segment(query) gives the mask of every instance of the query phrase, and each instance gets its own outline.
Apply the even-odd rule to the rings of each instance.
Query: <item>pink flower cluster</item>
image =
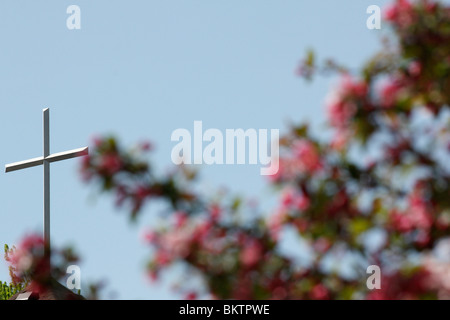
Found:
[[[262,257],[264,253],[264,248],[261,242],[257,239],[249,237],[250,238],[245,238],[242,242],[243,247],[240,253],[240,260],[244,268],[252,268],[256,266],[260,262]]]
[[[143,235],[144,241],[157,250],[154,257],[155,268],[151,270],[152,277],[156,276],[158,269],[163,266],[167,265],[179,259],[186,259],[191,254],[194,247],[198,250],[204,250],[212,254],[218,254],[223,248],[221,240],[225,234],[220,234],[220,230],[214,227],[214,223],[218,217],[218,207],[213,205],[210,210],[213,213],[210,217],[200,222],[196,222],[188,217],[185,212],[179,211],[174,214],[173,226],[167,230],[158,232],[154,231],[148,231]]]
[[[390,218],[393,229],[401,233],[407,233],[415,231],[415,235],[414,242],[421,246],[426,246],[430,241],[430,231],[434,223],[433,211],[429,203],[425,200],[423,195],[419,186],[416,187],[408,199],[408,206],[406,210],[402,212],[396,209],[391,211]]]
[[[404,90],[404,83],[399,79],[396,78],[392,79],[388,79],[382,84],[379,92],[381,101],[380,103],[382,107],[387,108],[391,108],[395,106],[395,104],[399,99],[401,95]]]
[[[45,256],[44,258],[45,244],[42,237],[34,234],[32,234],[23,238],[18,247],[11,250],[5,254],[5,259],[10,265],[10,274],[14,283],[19,283],[25,281],[25,279],[30,277],[39,278],[44,278],[49,276],[50,272],[50,266],[49,261]]]
[[[425,258],[424,266],[429,272],[428,286],[437,291],[438,298],[444,300],[449,300],[450,298],[450,252],[447,256],[447,260],[439,259],[431,256]]]
[[[279,158],[279,171],[274,175],[270,176],[270,181],[276,183],[285,180],[291,180],[300,174],[312,175],[322,170],[323,166],[319,149],[313,142],[307,139],[300,139],[293,142],[289,155],[284,156]]]
[[[310,201],[308,197],[307,197],[301,192],[293,188],[289,187],[283,191],[283,193],[281,199],[281,210],[290,210],[295,209],[293,210],[303,211],[309,208],[310,204]]]
[[[329,121],[332,126],[339,129],[344,129],[349,125],[350,121],[357,111],[360,103],[365,101],[368,91],[368,87],[366,82],[354,79],[350,75],[346,74],[341,79],[341,81],[338,86],[326,99],[326,110]]]
[[[427,295],[430,291],[430,273],[426,268],[422,267],[417,270],[410,272],[406,272],[402,270],[398,270],[390,274],[383,275],[381,281],[382,285],[380,289],[370,291],[366,297],[369,300],[415,300],[420,299],[422,295]]]
[[[322,167],[320,156],[317,148],[311,141],[304,139],[294,142],[292,147],[292,151],[294,158],[297,162],[297,170],[301,172],[306,172],[313,173],[321,169]]]
[[[111,176],[118,172],[119,172],[123,165],[122,161],[120,157],[117,153],[113,152],[109,152],[111,153],[106,153],[102,155],[98,169],[106,175],[110,175]]]
[[[123,163],[120,157],[117,153],[113,152],[107,152],[109,153],[102,154],[97,163],[95,163],[95,168],[96,172],[93,171],[94,167],[93,161],[92,157],[88,155],[83,157],[82,161],[81,172],[83,180],[88,181],[93,177],[94,177],[96,173],[100,174],[104,176],[110,177],[119,172],[123,167]]]
[[[406,27],[410,25],[415,21],[415,17],[414,10],[413,6],[409,0],[396,0],[394,3],[386,8],[384,14],[384,18],[388,21],[399,27]]]

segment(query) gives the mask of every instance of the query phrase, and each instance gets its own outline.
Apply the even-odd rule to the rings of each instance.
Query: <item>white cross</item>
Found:
[[[5,165],[5,173],[36,166],[43,165],[44,171],[44,205],[43,209],[44,213],[44,222],[43,227],[45,244],[47,244],[47,250],[46,254],[50,254],[50,179],[50,163],[77,157],[83,156],[88,154],[88,147],[52,154],[50,156],[49,126],[49,108],[43,109],[43,156],[23,161],[13,163]]]

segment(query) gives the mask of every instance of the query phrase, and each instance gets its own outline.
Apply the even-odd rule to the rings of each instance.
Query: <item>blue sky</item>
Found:
[[[366,8],[373,3],[382,7],[389,1],[382,0],[304,1],[300,0],[184,1],[123,0],[69,1],[54,0],[38,1],[10,0],[0,2],[0,99],[1,121],[0,129],[1,163],[5,164],[40,156],[42,152],[42,108],[50,107],[51,153],[89,145],[92,135],[113,133],[129,144],[147,139],[153,141],[157,148],[153,158],[160,171],[170,167],[171,133],[178,128],[193,129],[194,120],[202,120],[204,128],[280,129],[282,133],[287,123],[310,121],[319,132],[324,121],[323,100],[333,82],[332,78],[318,79],[312,84],[305,83],[295,75],[295,69],[307,48],[314,48],[321,59],[331,57],[353,68],[359,67],[380,45],[380,36],[388,30],[368,30],[366,26]],[[79,160],[69,160],[51,165],[51,233],[53,246],[74,245],[82,258],[82,281],[106,279],[108,284],[106,292],[117,291],[119,299],[157,299],[176,298],[166,283],[150,286],[143,273],[148,250],[141,244],[138,236],[141,229],[153,222],[154,210],[148,209],[135,226],[129,222],[126,212],[114,209],[112,197],[96,195],[95,190],[82,183],[78,174]],[[0,175],[0,243],[15,244],[25,233],[42,230],[42,166]],[[202,169],[203,185],[208,186],[228,186],[232,191],[254,196],[267,194],[268,189],[259,173],[259,166],[212,166]],[[81,7],[81,30],[68,30],[66,26],[66,8],[73,3]],[[6,264],[0,261],[0,280],[9,280]]]

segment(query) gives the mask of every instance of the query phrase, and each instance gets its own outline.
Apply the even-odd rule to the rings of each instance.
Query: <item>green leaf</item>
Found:
[[[355,238],[359,236],[361,234],[369,229],[371,225],[370,221],[366,220],[368,219],[360,218],[355,218],[357,219],[353,219],[349,224],[349,230],[353,237]]]

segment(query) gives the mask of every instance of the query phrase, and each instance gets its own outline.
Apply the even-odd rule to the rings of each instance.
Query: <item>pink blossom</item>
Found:
[[[108,175],[113,175],[119,171],[122,167],[122,161],[117,153],[109,153],[102,155],[100,165],[99,164],[99,169],[103,172]]]
[[[30,251],[35,248],[38,247],[43,247],[44,245],[44,240],[41,236],[34,234],[33,234],[26,236],[21,242],[18,249],[25,251]]]
[[[285,210],[281,209],[270,215],[268,219],[268,223],[267,223],[270,235],[274,240],[278,240],[279,234],[281,231],[283,226],[287,221],[288,216]]]
[[[197,298],[197,293],[192,291],[193,292],[189,292],[187,295],[186,293],[185,300],[196,300]]]
[[[310,224],[306,219],[302,218],[296,218],[293,222],[293,224],[297,229],[300,233],[302,233],[306,232],[306,231],[310,225]]]
[[[209,214],[211,218],[213,221],[217,221],[220,217],[222,212],[222,210],[219,205],[215,204],[214,204],[209,207]]]
[[[399,80],[395,79],[390,79],[383,83],[380,90],[381,105],[386,108],[390,108],[394,106],[397,101],[402,90],[402,86]]]
[[[422,66],[420,62],[418,61],[414,61],[409,64],[408,69],[409,74],[413,76],[414,77],[416,77],[420,75],[422,71]]]
[[[141,237],[144,242],[148,244],[154,244],[158,239],[158,234],[152,230],[148,230],[144,232],[143,232]]]
[[[300,192],[298,192],[292,188],[287,188],[289,189],[285,189],[281,199],[282,205],[282,209],[289,209],[291,208],[302,211],[307,209],[308,208],[310,204],[310,200]]]
[[[101,137],[97,136],[93,136],[92,139],[91,139],[95,147],[99,148],[103,143],[104,141]]]
[[[285,158],[279,158],[279,163],[278,161],[279,168],[277,172],[271,175],[268,175],[268,178],[271,183],[279,183],[283,181],[285,179],[289,179],[293,177],[295,173],[295,170],[292,170],[292,163],[291,159]],[[450,146],[450,142],[449,145]],[[450,147],[449,148],[450,151]]]
[[[450,262],[448,261],[436,259],[435,257],[431,256],[425,258],[424,263],[424,268],[429,272],[429,276],[427,279],[427,286],[437,291],[439,299],[450,299]]]
[[[159,241],[159,245],[172,257],[184,257],[188,255],[190,250],[190,246],[192,242],[192,231],[186,228],[182,229],[173,230],[162,235]]]
[[[259,240],[253,239],[249,239],[242,250],[240,255],[240,259],[242,263],[245,267],[250,268],[254,267],[261,259],[263,254],[263,247]]]
[[[140,144],[140,149],[143,151],[150,151],[154,149],[152,148],[154,148],[152,143],[151,142],[145,141]]]
[[[320,253],[324,253],[330,249],[332,245],[332,244],[328,239],[324,237],[321,237],[315,241],[313,245],[315,251]]]
[[[150,189],[143,185],[139,185],[136,189],[134,193],[136,198],[139,198],[137,199],[142,200],[151,194]]]
[[[89,168],[91,164],[90,161],[91,163],[91,157],[88,155],[81,157],[82,169],[84,169],[84,170]]]
[[[312,289],[310,294],[312,299],[317,300],[326,300],[330,299],[329,292],[327,288],[324,285],[320,284],[316,284]]]
[[[396,230],[403,233],[411,231],[414,227],[414,226],[411,220],[406,214],[402,213],[397,210],[393,210],[390,215],[390,217],[391,223],[395,230]]]
[[[437,8],[437,3],[433,1],[426,0],[425,3],[425,10],[429,13],[434,13],[434,12]]]
[[[415,243],[420,246],[423,247],[427,246],[430,243],[431,239],[430,233],[426,230],[420,229],[415,239]]]
[[[354,79],[349,75],[345,74],[341,80],[341,87],[340,89],[343,97],[344,96],[363,97],[367,94],[368,90],[367,84],[363,81],[358,81]]]
[[[85,182],[87,182],[92,179],[93,175],[94,175],[92,171],[90,170],[89,170],[91,166],[91,157],[88,155],[81,157],[81,166],[80,170],[82,178]]]
[[[393,210],[391,213],[391,222],[395,229],[401,232],[408,232],[415,229],[419,229],[428,234],[428,230],[432,227],[433,221],[432,213],[430,212],[426,203],[419,194],[413,193],[409,198],[409,204],[408,209],[404,212],[400,212],[397,210]],[[422,236],[418,238],[418,241],[424,242],[427,238],[426,234],[422,234]]]
[[[188,219],[188,215],[183,211],[178,211],[174,213],[175,219],[175,227],[176,229],[180,229],[180,228],[184,227]]]
[[[158,277],[158,275],[156,271],[152,269],[148,271],[147,274],[151,282],[152,281],[156,281]]]
[[[212,224],[210,220],[206,220],[208,221],[205,221],[196,226],[195,230],[193,231],[192,240],[199,243],[203,243],[211,231],[213,225]]]
[[[136,213],[140,210],[147,196],[151,194],[148,188],[144,186],[140,185],[139,185],[133,193],[133,199],[132,197],[133,203],[133,212]]]
[[[355,114],[357,110],[356,105],[352,102],[346,102],[339,96],[335,93],[331,93],[333,94],[329,95],[326,101],[326,108],[327,116],[329,120],[331,125],[335,127],[346,127],[349,121]]]
[[[432,214],[428,209],[427,204],[422,197],[418,195],[413,193],[409,198],[409,209],[407,213],[411,218],[415,226],[419,228],[428,229],[432,226],[433,222]]]
[[[44,256],[45,241],[40,235],[31,234],[23,238],[18,247],[5,255],[6,260],[8,261],[11,267],[11,275],[15,283],[20,282],[25,273],[30,273],[37,277],[45,277],[49,275],[50,270],[50,266],[47,259]]]
[[[155,260],[156,262],[159,266],[163,266],[167,265],[172,261],[171,257],[166,251],[162,250],[158,250],[155,255]]]
[[[326,109],[328,118],[332,126],[337,127],[346,127],[350,119],[355,115],[357,108],[355,101],[364,99],[368,92],[368,85],[363,81],[354,80],[349,74],[345,74],[342,78],[340,83],[336,89],[326,98]]]
[[[350,136],[348,130],[338,129],[331,141],[330,146],[333,149],[337,151],[341,151],[347,146]]]
[[[367,300],[388,300],[386,295],[385,295],[384,291],[378,290],[374,290],[370,292],[369,292],[367,296],[366,297]]]
[[[395,3],[387,7],[384,12],[384,16],[385,20],[389,21],[398,26],[403,27],[409,26],[413,21],[413,7],[409,0],[397,0]]]
[[[303,139],[295,142],[292,148],[292,152],[300,167],[299,169],[305,172],[312,173],[322,168],[322,165],[319,153],[316,146],[310,141],[305,139]]]
[[[397,5],[393,4],[385,8],[384,13],[384,19],[388,21],[395,21],[396,18],[398,13],[396,12],[398,11],[396,6]]]

